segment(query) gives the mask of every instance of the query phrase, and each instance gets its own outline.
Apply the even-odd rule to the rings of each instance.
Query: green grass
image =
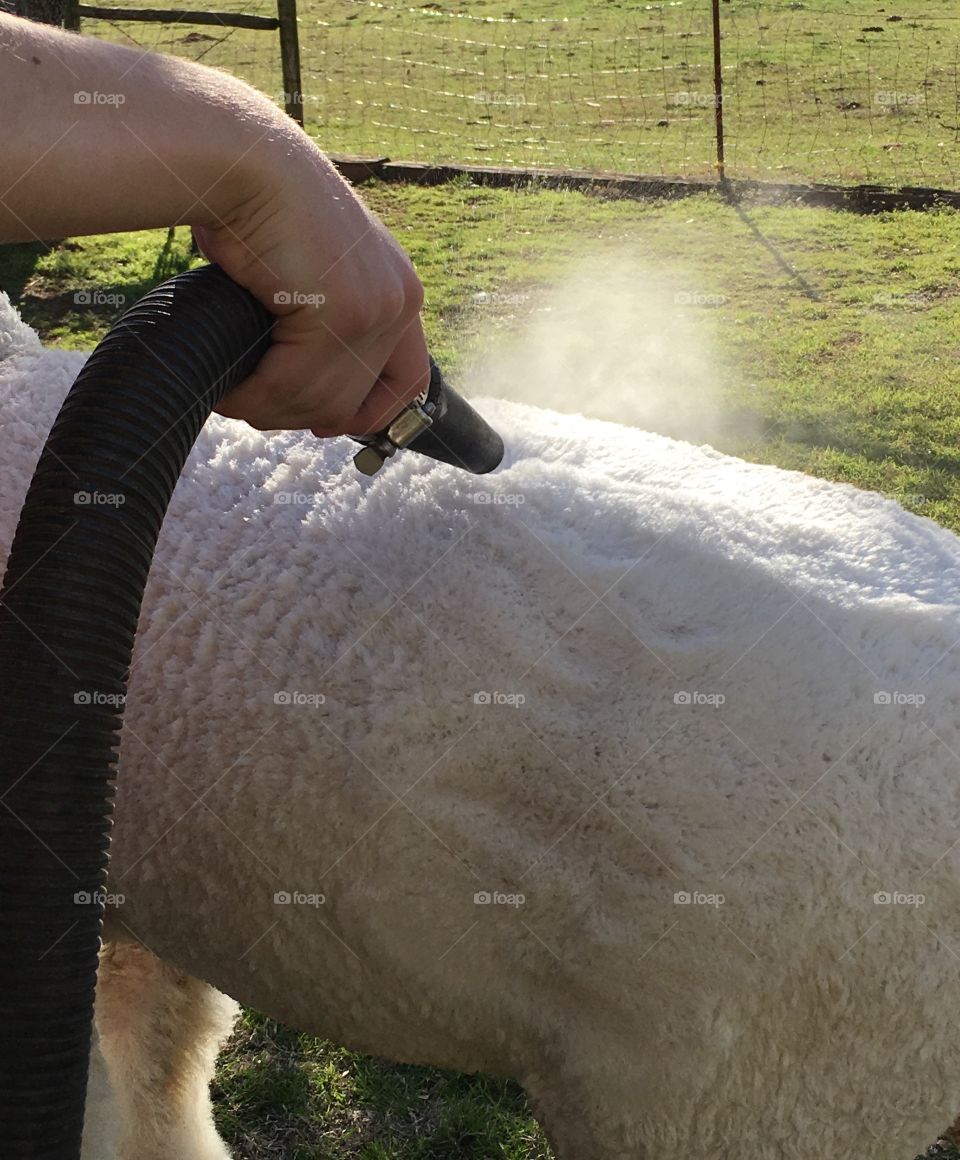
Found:
[[[955,369],[960,346],[960,214],[949,210],[859,217],[827,210],[760,207],[737,210],[710,196],[663,204],[608,201],[575,193],[484,190],[464,183],[432,188],[373,185],[365,194],[414,257],[427,289],[426,320],[433,349],[454,375],[475,377],[490,346],[507,347],[542,306],[541,294],[576,268],[600,271],[624,255],[665,304],[655,320],[669,338],[695,340],[711,350],[710,372],[722,412],[707,434],[721,450],[894,494],[918,510],[960,531],[960,386]],[[73,303],[76,291],[100,289],[133,297],[150,283],[154,270],[184,268],[190,261],[185,230],[171,242],[165,232],[74,240],[44,255],[26,247],[11,247],[0,265],[0,286],[20,296],[25,315],[48,340],[74,346],[91,345],[120,310]],[[675,286],[725,298],[721,306],[674,305]]]
[[[602,279],[620,266],[610,310],[629,308],[617,353],[642,360],[649,329],[657,329],[668,353],[696,345],[710,355],[704,365],[716,411],[708,423],[710,441],[724,451],[885,492],[960,533],[960,213],[947,210],[859,217],[836,211],[787,207],[732,207],[711,196],[661,204],[605,200],[576,193],[484,190],[464,182],[433,188],[370,185],[365,196],[414,256],[427,290],[426,319],[431,345],[455,380],[481,381],[492,352],[510,352],[557,298],[573,272]],[[218,1120],[241,1160],[344,1160],[425,1160],[429,1158],[544,1160],[549,1155],[516,1087],[497,1081],[385,1064],[300,1035],[250,1013],[220,1065],[216,1091]],[[0,287],[11,292],[47,341],[84,348],[101,336],[117,309],[74,302],[75,293],[99,290],[133,297],[160,275],[191,263],[186,230],[72,240],[52,250],[22,246],[0,249]],[[700,437],[683,396],[698,389],[695,364],[672,383],[678,417],[663,416],[658,429]],[[609,360],[611,333],[588,329],[580,340],[585,353]],[[645,295],[636,314],[624,263]],[[940,1160],[960,1160],[956,1151],[940,1151]],[[567,303],[574,321],[581,302]],[[647,370],[670,372],[666,361]]]
[[[537,1126],[531,1122],[522,1091],[509,1082],[411,1066],[400,1066],[351,1053],[287,1029],[248,1011],[239,1031],[221,1060],[214,1092],[219,1130],[233,1147],[235,1160],[344,1160],[452,1160],[548,1160],[550,1154]]]
[[[693,176],[714,174],[710,0],[650,4],[629,0],[523,0],[382,0],[300,0],[299,23],[307,127],[327,150],[429,162],[464,161]],[[721,5],[728,173],[737,177],[958,186],[960,121],[960,18],[946,0],[857,0],[739,0]],[[272,95],[282,90],[274,36],[263,33],[90,21],[84,31],[223,66]],[[247,0],[242,10],[270,14],[271,0]],[[209,0],[184,0],[182,7],[209,8]]]
[[[51,247],[41,242],[1,247],[0,288],[21,304],[22,312],[47,342],[71,349],[86,349],[101,338],[111,323],[151,287],[201,259],[191,256],[189,231],[150,231],[66,240]]]

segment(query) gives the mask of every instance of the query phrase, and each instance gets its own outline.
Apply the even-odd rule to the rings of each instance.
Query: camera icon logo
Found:
[[[289,892],[281,890],[276,892],[273,897],[274,904],[290,905],[292,901],[292,897]]]
[[[283,690],[274,694],[274,703],[278,705],[288,705],[292,703],[292,695],[289,691]]]
[[[278,305],[290,305],[293,297],[289,291],[277,291],[274,295],[274,303]]]
[[[79,891],[74,893],[73,898],[74,904],[79,905],[90,905],[94,899],[89,891]]]
[[[488,891],[477,891],[473,897],[474,903],[478,905],[488,905],[492,903],[492,894]]]
[[[690,892],[684,891],[679,891],[674,893],[673,900],[675,904],[688,905],[692,903],[692,896]]]
[[[92,97],[90,92],[86,91],[78,91],[74,93],[73,101],[77,105],[86,105],[92,103]]]
[[[687,691],[678,691],[673,698],[675,704],[680,705],[687,705],[691,704],[691,694]]]
[[[473,700],[475,704],[488,705],[491,703],[491,694],[487,691],[478,691],[473,696]]]
[[[79,705],[89,705],[92,701],[91,694],[87,691],[82,690],[75,693],[73,697],[74,704]]]

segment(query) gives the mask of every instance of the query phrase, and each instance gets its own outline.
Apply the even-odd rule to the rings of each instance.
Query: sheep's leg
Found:
[[[648,1160],[653,1156],[641,1134],[642,1124],[637,1121],[642,1094],[629,1070],[615,1061],[627,1058],[616,1043],[617,1034],[598,1021],[597,1026],[586,1030],[570,1028],[568,1038],[560,1044],[558,1052],[542,1062],[537,1072],[519,1076],[533,1112],[545,1133],[557,1160]]]
[[[99,1043],[99,1037],[94,1029],[89,1065],[81,1156],[81,1160],[118,1160],[117,1145],[117,1133],[120,1121],[120,1108]]]
[[[137,943],[107,943],[101,955],[96,1002],[96,1025],[100,1047],[116,1100],[115,1153],[104,1158],[88,1153],[91,1160],[168,1160],[229,1160],[229,1152],[214,1128],[208,1088],[219,1049],[230,1032],[238,1009],[235,1003],[206,984],[164,963]]]
[[[557,1160],[641,1160],[646,1154],[640,1146],[626,1147],[621,1140],[612,1139],[606,1125],[597,1122],[595,1108],[561,1085],[547,1097],[539,1098],[528,1087],[527,1092],[533,1112],[544,1131]]]

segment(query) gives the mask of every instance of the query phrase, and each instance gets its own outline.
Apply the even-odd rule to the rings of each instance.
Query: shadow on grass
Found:
[[[221,1058],[213,1093],[218,1128],[230,1144],[236,1160],[348,1160],[487,1160],[495,1155],[505,1160],[550,1160],[551,1153],[530,1114],[523,1091],[516,1084],[500,1079],[391,1063],[347,1051],[288,1029],[249,1010]]]
[[[27,283],[33,275],[39,260],[50,252],[55,244],[42,242],[30,242],[28,243],[14,243],[0,245],[0,291],[6,292],[14,303],[20,299]]]
[[[761,421],[765,440],[786,440],[812,449],[833,450],[874,463],[889,462],[921,472],[933,480],[938,473],[954,476],[960,474],[960,451],[929,451],[923,448],[910,449],[887,441],[856,434],[856,422],[845,423],[838,414],[838,422],[829,424],[815,421],[768,419]]]
[[[126,310],[154,286],[191,265],[194,253],[176,241],[175,230],[170,228],[147,274],[106,284],[96,281],[95,273],[79,279],[76,270],[65,278],[62,271],[44,270],[41,261],[51,255],[72,259],[84,249],[83,241],[66,240],[58,243],[31,243],[0,246],[0,289],[7,292],[26,322],[36,330],[43,341],[71,345],[92,346]]]
[[[730,205],[756,241],[771,255],[779,267],[788,277],[803,296],[813,301],[822,301],[821,295],[788,260],[777,246],[766,236],[737,199],[728,199]]]
[[[158,253],[153,269],[151,282],[146,289],[188,269],[193,256],[197,253],[191,234],[191,242],[189,253],[185,256],[183,251],[176,243],[176,227],[170,227],[167,232],[165,240],[163,245]]]
[[[917,1156],[914,1160],[960,1160],[960,1153],[953,1138],[954,1127],[942,1137],[924,1153]]]
[[[771,415],[757,408],[729,405],[719,417],[707,416],[701,428],[686,419],[673,431],[668,421],[658,425],[658,433],[691,442],[706,442],[725,453],[771,463],[775,445],[788,445],[811,452],[826,451],[879,467],[905,469],[917,475],[915,491],[934,499],[947,497],[950,477],[960,477],[960,450],[945,449],[936,439],[931,446],[921,433],[915,433],[912,446],[866,435],[862,432],[862,417],[838,410],[826,419]]]

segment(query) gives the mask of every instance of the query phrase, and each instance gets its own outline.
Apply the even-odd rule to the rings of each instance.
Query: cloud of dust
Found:
[[[653,270],[627,255],[612,261],[608,255],[580,263],[572,277],[550,290],[530,295],[492,292],[476,295],[476,309],[489,319],[482,348],[467,371],[463,389],[469,395],[488,394],[553,409],[631,425],[694,442],[710,442],[728,432],[735,417],[724,411],[722,396],[723,375],[711,347],[709,315],[727,302],[700,278],[677,271]],[[741,415],[736,422],[738,435],[747,435]]]

